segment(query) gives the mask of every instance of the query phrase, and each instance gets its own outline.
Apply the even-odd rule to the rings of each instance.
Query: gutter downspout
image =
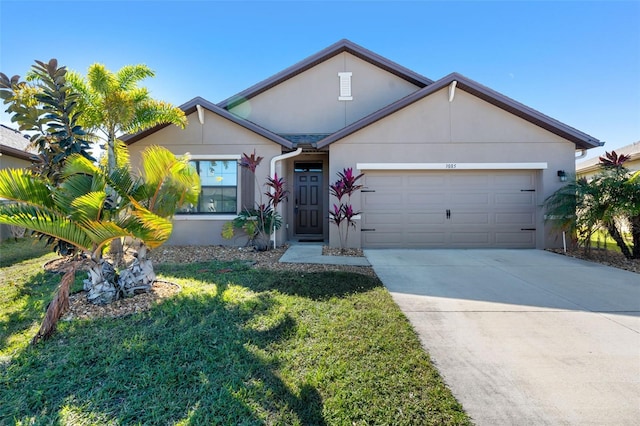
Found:
[[[273,157],[270,162],[270,177],[275,178],[276,163],[280,161],[300,155],[302,152],[302,148],[297,148],[295,151],[277,156]],[[274,229],[272,233],[273,237],[273,248],[276,248],[276,234]]]

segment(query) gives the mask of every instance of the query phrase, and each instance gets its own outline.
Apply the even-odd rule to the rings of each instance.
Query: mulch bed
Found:
[[[360,266],[287,263],[278,263],[280,258],[286,250],[287,246],[267,251],[257,251],[248,247],[208,246],[164,246],[148,254],[154,264],[169,263],[175,264],[217,261],[245,261],[254,268],[283,271],[297,271],[310,273],[317,272],[340,271],[352,272],[375,277],[373,268]],[[155,304],[166,298],[171,297],[181,290],[177,284],[161,281],[156,281],[149,292],[140,293],[130,298],[120,299],[111,304],[102,306],[92,304],[86,301],[86,292],[82,291],[70,295],[70,307],[61,320],[85,319],[109,317],[120,317],[148,310]],[[54,273],[60,273],[70,263],[69,259],[61,258],[48,262],[45,266],[45,270]],[[325,254],[330,255],[363,256],[362,251],[358,249],[349,249],[344,253],[340,255],[340,249],[327,249]],[[77,272],[83,275],[85,267],[80,267]]]

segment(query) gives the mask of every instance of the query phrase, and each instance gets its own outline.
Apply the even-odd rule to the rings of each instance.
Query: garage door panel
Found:
[[[514,247],[535,248],[535,231],[522,230],[536,228],[536,171],[484,171],[365,171],[366,188],[374,192],[362,193],[363,201],[362,228],[372,231],[363,231],[362,242],[364,247]]]
[[[422,243],[427,244],[441,245],[445,243],[446,239],[446,234],[443,232],[419,232],[413,233],[413,232],[406,235],[406,242],[413,245]]]
[[[524,232],[496,232],[495,237],[497,247],[498,246],[509,248],[524,248],[529,247],[535,244],[535,233],[532,231],[526,231]]]
[[[507,172],[509,171],[497,174],[493,174],[493,178],[491,184],[492,187],[498,189],[507,187],[507,188],[530,189],[535,188],[535,177],[533,173],[525,172]]]
[[[526,212],[522,213],[495,213],[495,223],[498,225],[522,225],[522,227],[532,227],[535,223],[535,216],[533,212]]]
[[[402,220],[398,220],[398,215],[394,213],[369,213],[364,215],[362,221],[364,227],[366,227],[382,225],[395,230],[399,230],[403,229],[403,225]]]
[[[451,244],[455,246],[468,246],[477,245],[488,246],[491,240],[489,232],[451,232]]]
[[[483,173],[479,173],[457,172],[457,174],[450,174],[448,183],[450,188],[457,189],[466,189],[471,187],[476,188],[489,188],[491,184],[490,177]]]
[[[372,188],[385,188],[392,187],[398,188],[403,186],[404,176],[395,176],[391,174],[387,174],[372,176],[367,174],[365,178],[366,182],[365,187]]]
[[[434,187],[442,187],[445,183],[446,179],[444,176],[432,175],[408,175],[406,178],[406,186],[410,188],[413,187],[423,188]]]
[[[424,225],[428,226],[433,225],[443,225],[446,219],[444,213],[432,213],[417,212],[413,213],[406,213],[406,224],[413,225],[411,229],[416,229],[420,225]]]
[[[488,205],[490,202],[490,198],[491,198],[489,193],[459,192],[450,198],[448,205],[452,206],[471,205]]]
[[[524,205],[529,207],[535,204],[535,196],[530,193],[495,193],[495,204],[499,206],[504,205]]]
[[[466,213],[467,212],[462,213],[458,212],[452,212],[451,219],[449,219],[453,225],[486,225],[490,223],[489,213],[470,212]]]
[[[446,202],[447,198],[446,194],[411,194],[406,197],[405,207],[409,209],[422,210],[434,210],[433,206],[439,206]],[[396,206],[397,209],[401,207]]]
[[[403,198],[402,194],[388,194],[382,193],[374,195],[370,193],[365,193],[365,195],[363,198],[363,208],[369,211],[374,211],[377,209],[385,210],[396,209],[403,203]]]

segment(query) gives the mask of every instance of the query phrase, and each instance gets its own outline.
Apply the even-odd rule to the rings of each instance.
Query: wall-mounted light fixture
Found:
[[[566,182],[567,180],[567,175],[565,171],[563,170],[558,170],[557,172],[557,176],[558,176],[560,181],[562,182]]]

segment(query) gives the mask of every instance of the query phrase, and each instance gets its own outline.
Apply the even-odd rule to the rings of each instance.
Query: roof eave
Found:
[[[604,143],[593,137],[577,130],[518,102],[480,84],[458,73],[452,73],[427,86],[397,101],[346,127],[318,142],[318,148],[322,148],[355,132],[424,98],[456,81],[456,87],[469,93],[517,116],[576,144],[576,148],[587,149],[603,146]]]
[[[17,149],[6,145],[0,144],[0,154],[9,156],[23,160],[30,161],[36,154]]]
[[[196,97],[178,107],[187,115],[191,114],[197,110],[197,104],[208,110],[251,131],[264,137],[289,149],[293,148],[293,144],[287,140],[266,129],[229,112],[206,100],[200,97]],[[164,124],[130,135],[125,135],[119,139],[129,145],[160,130],[165,127],[171,124]]]

